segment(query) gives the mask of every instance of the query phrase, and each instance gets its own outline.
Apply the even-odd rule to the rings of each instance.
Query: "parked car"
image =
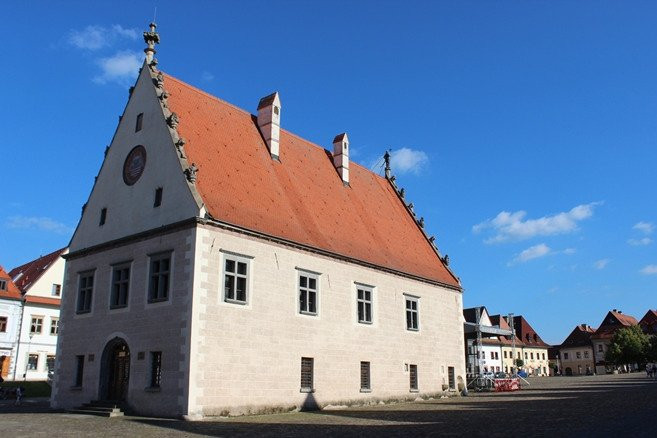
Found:
[[[495,373],[495,378],[507,378],[507,373],[500,371]]]

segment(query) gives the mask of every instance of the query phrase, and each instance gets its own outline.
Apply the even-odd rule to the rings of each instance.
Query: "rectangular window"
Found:
[[[314,274],[304,272],[299,274],[299,313],[317,315],[317,308],[318,276]]]
[[[565,352],[567,353],[564,353],[564,360],[568,360],[569,358],[569,353]]]
[[[51,319],[50,332],[51,335],[58,335],[59,327],[59,319],[57,318],[52,317]]]
[[[76,356],[76,364],[75,387],[81,387],[82,385],[83,380],[84,362],[85,356],[83,355],[80,355]]]
[[[33,316],[31,319],[30,333],[33,334],[41,334],[42,332],[43,318],[42,316]]]
[[[418,380],[417,369],[417,365],[413,364],[409,364],[409,376],[410,390],[413,391],[417,391],[418,389]]]
[[[126,307],[128,302],[129,285],[130,275],[130,269],[129,265],[125,265],[121,266],[113,267],[110,303],[110,308],[119,308]]]
[[[0,290],[7,290],[7,284],[6,280],[0,280]]]
[[[373,292],[371,288],[359,286],[357,292],[358,321],[360,323],[372,323],[372,294]]]
[[[248,270],[248,259],[230,255],[225,255],[224,266],[224,301],[241,304],[247,304]]]
[[[153,255],[150,260],[149,289],[149,302],[168,301],[170,279],[171,259],[171,253]]]
[[[418,302],[418,298],[412,297],[407,296],[405,300],[406,312],[406,320],[407,330],[411,330],[415,331],[419,330],[419,321]]]
[[[456,388],[455,383],[455,371],[454,367],[448,367],[448,379],[449,387],[450,389],[454,389]]]
[[[534,352],[530,353],[530,357],[532,361],[534,358],[534,353],[532,353]]]
[[[546,359],[545,354],[546,353],[542,353],[542,359],[545,360]]]
[[[8,319],[7,317],[0,317],[0,332],[6,332]]]
[[[161,381],[161,364],[162,352],[151,352],[151,362],[150,385],[151,388],[159,388]]]
[[[603,346],[604,345],[600,344],[598,346],[598,352],[603,352]]]
[[[142,128],[143,120],[143,113],[141,113],[137,115],[136,121],[135,132],[139,132]]]
[[[361,391],[371,391],[370,380],[370,362],[360,361],[360,386]]]
[[[503,354],[503,356],[506,360],[507,356],[507,351],[504,351]]]
[[[160,206],[162,202],[163,188],[162,187],[158,187],[155,192],[154,205],[152,206],[157,207],[159,207]]]
[[[53,284],[52,287],[52,295],[55,296],[60,296],[61,294],[61,284]]]
[[[576,352],[576,357],[577,359],[581,359],[581,352]]]
[[[100,215],[99,226],[101,226],[105,224],[107,215],[107,208],[102,208],[101,211]]]
[[[589,354],[588,351],[584,351],[584,358],[589,358]]]
[[[27,369],[33,371],[38,369],[38,358],[39,358],[38,354],[29,354],[28,357],[28,362]]]
[[[301,357],[301,392],[313,392],[313,386],[314,358]]]
[[[525,359],[526,361],[528,358],[528,353],[526,352],[524,353]]]
[[[85,273],[81,273],[79,277],[78,295],[77,308],[77,313],[87,313],[91,311],[92,298],[94,279],[94,272],[87,272]]]
[[[48,372],[53,372],[55,368],[55,356],[53,355],[47,355],[46,362],[46,368]]]

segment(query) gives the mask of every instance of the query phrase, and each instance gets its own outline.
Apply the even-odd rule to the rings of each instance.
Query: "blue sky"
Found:
[[[656,308],[657,276],[657,206],[654,193],[657,185],[657,6],[654,2],[508,1],[493,2],[269,1],[244,2],[10,2],[3,5],[2,48],[2,119],[3,207],[0,213],[0,263],[8,269],[67,244],[124,106],[143,53],[142,34],[156,9],[161,41],[157,56],[163,70],[254,113],[259,98],[275,90],[281,91],[283,127],[328,148],[335,133],[348,131],[352,146],[352,160],[374,167],[386,148],[393,149],[393,170],[402,186],[462,280],[465,306],[486,305],[492,313],[522,313],[551,344],[561,342],[577,323],[599,324],[607,310],[615,307],[640,319],[648,308]]]

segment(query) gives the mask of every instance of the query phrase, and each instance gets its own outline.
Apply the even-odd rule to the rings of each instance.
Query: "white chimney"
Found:
[[[258,105],[258,110],[257,121],[259,129],[266,142],[272,158],[278,160],[279,156],[280,122],[280,116],[281,106],[278,91],[261,99]]]
[[[336,136],[333,141],[333,161],[336,168],[342,179],[344,185],[349,185],[349,148],[348,150],[349,142],[348,137],[346,133],[343,133]]]

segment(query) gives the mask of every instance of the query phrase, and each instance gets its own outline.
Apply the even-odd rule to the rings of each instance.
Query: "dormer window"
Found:
[[[143,120],[143,113],[138,114],[138,115],[136,119],[135,132],[139,132],[142,128]]]
[[[0,290],[4,291],[7,290],[7,284],[6,280],[0,280]]]
[[[107,212],[107,208],[102,208],[101,210],[100,217],[99,226],[103,226],[105,224],[106,220]]]

